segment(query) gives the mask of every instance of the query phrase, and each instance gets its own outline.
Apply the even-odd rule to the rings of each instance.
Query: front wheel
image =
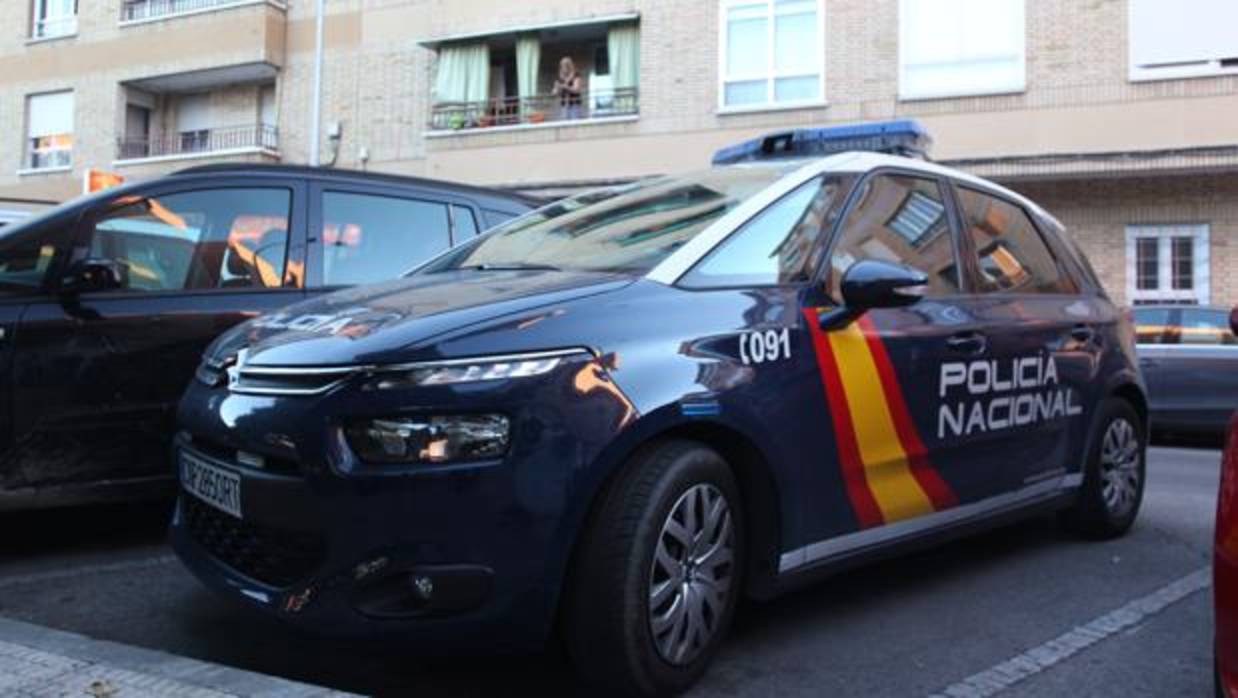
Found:
[[[1062,513],[1061,520],[1067,528],[1084,536],[1101,539],[1117,537],[1127,532],[1133,524],[1142,501],[1146,471],[1146,437],[1143,423],[1129,402],[1110,397],[1102,403],[1092,436],[1083,482],[1077,499],[1071,508]]]
[[[744,550],[742,506],[732,472],[718,453],[697,442],[668,440],[637,455],[607,489],[582,538],[567,592],[564,630],[570,652],[583,678],[599,692],[621,695],[656,696],[677,694],[687,689],[703,674],[729,628],[741,589]]]

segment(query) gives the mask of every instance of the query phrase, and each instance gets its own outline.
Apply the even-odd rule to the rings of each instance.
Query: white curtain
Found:
[[[640,61],[640,34],[638,26],[633,24],[611,26],[608,36],[608,48],[610,72],[615,89],[636,88],[639,83]]]
[[[488,99],[489,83],[489,49],[485,43],[444,46],[440,48],[434,94],[436,102],[481,102]]]
[[[535,35],[526,35],[518,38],[516,45],[516,62],[518,89],[518,93],[521,98],[528,98],[538,95],[538,77],[540,69],[541,46],[539,38]]]

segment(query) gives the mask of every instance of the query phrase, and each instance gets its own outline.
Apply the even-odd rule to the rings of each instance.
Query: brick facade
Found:
[[[1128,78],[1127,1],[1026,0],[1026,89],[1015,94],[924,100],[898,99],[899,0],[822,0],[825,101],[816,107],[734,113],[719,108],[719,2],[715,0],[541,0],[519,3],[454,2],[450,0],[333,0],[327,5],[323,129],[339,123],[342,136],[334,148],[323,136],[322,160],[340,166],[433,176],[485,184],[526,186],[607,180],[703,167],[714,149],[776,128],[904,117],[920,118],[937,139],[934,155],[1021,188],[1059,215],[1091,253],[1116,298],[1125,296],[1125,226],[1145,222],[1197,222],[1211,225],[1212,301],[1238,303],[1237,214],[1238,152],[1238,75],[1135,83]],[[274,79],[278,105],[279,157],[288,163],[308,160],[315,6],[311,0],[247,1],[212,11],[134,25],[119,23],[121,0],[82,2],[77,36],[31,44],[29,1],[0,2],[0,196],[64,198],[78,191],[81,169],[91,165],[142,178],[202,161],[202,157],[116,166],[118,138],[123,134],[126,85],[173,75],[189,86],[201,71],[266,66],[273,77],[214,85],[213,103],[232,105],[228,121],[258,120],[255,83]],[[639,14],[640,41],[639,119],[427,134],[437,53],[425,41],[462,34],[507,32],[574,20]],[[18,174],[24,151],[26,95],[63,88],[76,90],[74,172],[67,174]],[[543,50],[543,67],[559,56]],[[175,103],[174,94],[159,97],[161,103]]]

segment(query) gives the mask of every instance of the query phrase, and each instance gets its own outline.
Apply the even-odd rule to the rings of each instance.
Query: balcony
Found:
[[[242,5],[265,4],[271,0],[123,0],[120,21],[124,23],[148,21],[180,15],[191,14]],[[283,2],[270,2],[283,9]]]
[[[121,138],[118,144],[118,164],[138,164],[143,162],[170,159],[183,159],[257,154],[278,158],[278,128],[270,125],[247,125],[241,126],[212,128],[170,133],[158,137],[140,138]]]
[[[558,95],[546,94],[529,97],[505,97],[476,102],[442,102],[432,105],[429,126],[430,131],[456,131],[509,126],[548,124],[639,115],[638,88],[620,88],[616,89],[587,91],[582,93],[579,105],[565,105]]]

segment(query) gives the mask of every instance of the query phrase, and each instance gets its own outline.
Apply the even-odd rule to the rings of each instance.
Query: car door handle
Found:
[[[969,332],[961,332],[951,336],[946,340],[946,344],[951,350],[962,353],[971,354],[979,354],[984,352],[987,347],[987,339],[982,333],[971,331]]]
[[[1070,332],[1070,336],[1077,341],[1086,343],[1092,341],[1096,335],[1095,331],[1091,327],[1084,325],[1076,325]]]

